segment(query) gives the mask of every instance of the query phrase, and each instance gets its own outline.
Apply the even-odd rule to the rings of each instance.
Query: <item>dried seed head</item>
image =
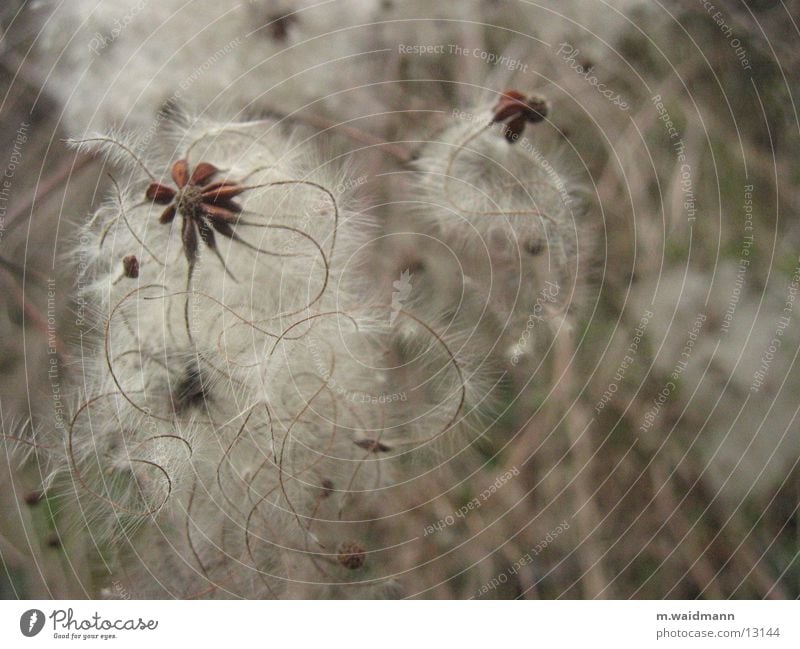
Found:
[[[232,199],[247,191],[248,187],[228,181],[209,182],[220,170],[209,162],[200,162],[191,170],[187,159],[179,159],[171,165],[171,175],[177,189],[155,182],[149,185],[145,194],[147,201],[166,206],[159,219],[162,224],[172,223],[177,213],[183,218],[182,233],[183,249],[190,266],[190,276],[196,260],[200,238],[210,249],[215,251],[226,272],[233,278],[216,246],[216,233],[233,240],[243,243],[232,227],[243,208]]]
[[[361,448],[370,451],[374,453],[383,452],[387,452],[391,450],[391,447],[388,446],[377,440],[369,439],[363,439],[354,441],[355,444]]]
[[[139,273],[140,267],[138,259],[135,255],[127,255],[122,260],[124,275],[129,278],[135,279],[139,277]]]
[[[377,430],[384,420],[381,409],[354,409],[347,395],[312,403],[320,419],[305,414],[321,375],[335,382],[352,375],[354,387],[368,386],[376,377],[367,368],[384,366],[381,347],[328,317],[306,327],[310,312],[326,313],[333,307],[349,314],[364,308],[350,286],[349,274],[333,275],[372,234],[339,220],[338,186],[348,181],[344,171],[309,174],[320,165],[316,153],[288,163],[273,158],[271,149],[247,139],[238,127],[230,129],[230,140],[208,148],[221,169],[237,169],[238,185],[221,174],[207,183],[210,165],[176,162],[171,181],[164,165],[148,179],[164,177],[165,184],[148,186],[144,174],[113,203],[105,203],[92,231],[108,243],[96,247],[104,257],[86,293],[96,297],[98,315],[107,315],[106,341],[90,374],[92,390],[78,411],[74,449],[57,458],[58,476],[83,478],[78,487],[93,495],[91,513],[85,517],[109,545],[127,532],[127,520],[141,520],[145,529],[135,546],[156,561],[155,571],[133,569],[133,587],[144,594],[158,591],[151,574],[163,573],[169,587],[190,596],[213,596],[218,582],[241,597],[278,597],[324,593],[338,596],[339,586],[320,583],[320,569],[337,583],[370,570],[360,545],[339,544],[360,535],[340,531],[338,497],[347,493],[347,520],[360,516],[370,491],[394,480],[394,470],[362,459],[373,454],[352,442],[374,433],[343,435],[341,431]],[[228,239],[221,255],[259,284],[281,273],[280,291],[270,285],[254,299],[249,281],[236,285],[224,280],[216,263],[198,263],[187,296],[184,264],[173,261],[187,240],[194,245],[210,229]],[[303,336],[287,333],[277,354],[250,366],[250,335],[242,324],[268,331],[256,323],[276,316],[286,320],[281,329],[303,324]],[[153,257],[139,260],[141,291],[131,292],[123,280],[112,293],[101,279],[122,273],[122,257],[141,248]],[[191,552],[200,574],[180,576],[170,568],[184,564],[182,553],[154,557],[151,544],[157,537]],[[310,489],[280,484],[280,475],[305,465],[316,474]],[[154,223],[139,233],[125,226],[122,209],[142,209]],[[110,379],[119,380],[123,413],[104,393]],[[293,212],[313,215],[324,208],[324,217],[295,228]],[[251,225],[268,227],[276,241],[249,246],[259,236]],[[327,567],[292,550],[327,551]],[[157,298],[164,288],[144,291],[154,282],[177,294],[169,304]],[[237,196],[248,198],[249,221],[240,221]],[[246,567],[252,560],[270,571],[256,579]],[[138,560],[132,552],[113,566],[120,571]],[[274,507],[258,506],[258,498],[274,493]],[[276,152],[290,141],[279,133],[274,139]],[[155,225],[165,210],[174,227]],[[158,527],[158,514],[172,522],[168,531]],[[103,431],[98,435],[85,434],[94,421]],[[298,396],[285,387],[297,379]],[[266,261],[269,252],[279,253],[280,261]],[[178,238],[192,226],[195,238]],[[207,552],[211,547],[219,550],[222,562]],[[208,126],[204,123],[196,127],[205,139]],[[386,446],[368,442],[367,447],[385,451]],[[319,426],[322,420],[335,422],[335,426]],[[273,380],[261,381],[267,369]],[[227,314],[244,314],[232,321]]]
[[[505,123],[504,135],[509,143],[514,143],[522,134],[527,123],[538,123],[545,119],[549,110],[547,102],[544,98],[536,96],[528,97],[517,90],[506,90],[502,95],[495,108],[492,123]]]
[[[322,482],[322,491],[323,489],[322,497],[325,498],[331,495],[335,489],[334,483],[329,479],[324,479]]]
[[[349,569],[354,570],[361,568],[365,564],[366,554],[364,548],[358,541],[347,541],[340,544],[338,551],[338,560],[340,564]]]

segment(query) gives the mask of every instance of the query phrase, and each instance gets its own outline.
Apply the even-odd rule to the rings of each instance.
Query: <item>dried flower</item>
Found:
[[[526,123],[537,123],[543,121],[547,115],[548,109],[546,101],[539,97],[527,97],[521,92],[514,90],[506,90],[502,95],[495,108],[492,123],[505,122],[504,134],[508,142],[513,144],[523,133]]]
[[[146,192],[146,198],[158,204],[167,206],[161,215],[160,222],[164,224],[172,222],[177,212],[183,217],[182,234],[184,252],[191,267],[196,260],[198,244],[198,233],[209,248],[217,252],[214,230],[224,236],[234,240],[241,241],[231,227],[237,220],[243,208],[232,200],[248,188],[239,184],[225,181],[209,183],[212,177],[218,173],[218,169],[212,164],[204,162],[198,163],[190,174],[187,159],[180,159],[172,165],[171,171],[177,190],[157,182],[151,183]]]

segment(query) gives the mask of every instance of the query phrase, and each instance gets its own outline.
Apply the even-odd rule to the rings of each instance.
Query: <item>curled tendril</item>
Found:
[[[152,252],[131,226],[126,213],[121,189],[117,181],[112,174],[108,174],[111,181],[114,186],[117,200],[120,212],[120,216],[131,234],[134,238],[142,247],[157,263],[163,267],[166,265],[156,254]],[[103,232],[99,242],[99,246],[101,249],[111,228],[117,221],[112,220],[106,227]]]
[[[112,379],[120,394],[134,408],[141,413],[166,422],[171,422],[173,417],[156,415],[148,408],[141,406],[130,397],[128,392],[122,385],[115,371],[110,346],[110,330],[115,314],[125,303],[129,299],[135,295],[149,289],[158,288],[166,290],[166,286],[159,284],[150,284],[133,289],[120,298],[111,310],[105,324],[104,339],[104,353],[107,366]]]
[[[129,147],[125,144],[111,137],[105,136],[96,136],[96,137],[77,139],[70,139],[68,142],[78,146],[86,145],[92,142],[99,142],[116,146],[128,154],[135,163],[147,174],[151,181],[156,182],[156,176],[150,170],[140,157]]]
[[[85,479],[76,459],[74,449],[74,436],[76,423],[81,414],[96,402],[107,398],[119,396],[116,391],[99,395],[83,403],[78,409],[70,422],[67,438],[67,451],[71,474],[88,493],[111,506],[115,512],[122,512],[140,518],[152,517],[162,510],[171,497],[173,486],[172,480],[166,469],[157,463],[147,460],[134,458],[129,460],[131,464],[135,463],[150,466],[161,472],[167,483],[166,493],[162,501],[154,507],[144,510],[135,510],[94,489]],[[191,448],[186,440],[177,436],[171,436],[181,441]],[[143,442],[152,441],[148,439]],[[105,477],[103,481],[105,486]]]
[[[230,506],[237,512],[243,513],[239,508],[238,504],[231,499],[227,494],[222,483],[222,467],[228,460],[230,455],[234,448],[241,438],[255,410],[259,405],[263,405],[265,411],[267,415],[271,433],[274,439],[274,424],[271,412],[269,406],[266,402],[260,402],[250,407],[242,424],[233,438],[226,448],[221,459],[217,464],[216,469],[216,474],[217,484],[220,492]]]

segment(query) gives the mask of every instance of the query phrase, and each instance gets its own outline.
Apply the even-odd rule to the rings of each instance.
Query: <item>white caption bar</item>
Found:
[[[187,642],[202,642],[203,647],[238,647],[255,640],[262,647],[274,647],[284,641],[298,647],[347,647],[353,649],[360,647],[428,647],[433,645],[475,647],[536,647],[548,643],[592,643],[585,646],[644,647],[694,646],[799,647],[800,641],[797,631],[800,602],[709,601],[632,601],[610,602],[482,601],[458,602],[401,601],[388,602],[352,601],[265,602],[259,601],[204,602],[154,601],[0,601],[0,647],[94,646],[137,647],[187,646]]]

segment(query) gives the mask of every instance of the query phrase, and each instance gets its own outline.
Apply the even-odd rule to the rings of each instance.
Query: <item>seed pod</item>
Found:
[[[123,258],[122,262],[125,276],[134,279],[138,278],[140,268],[138,258],[134,255],[128,255]]]

